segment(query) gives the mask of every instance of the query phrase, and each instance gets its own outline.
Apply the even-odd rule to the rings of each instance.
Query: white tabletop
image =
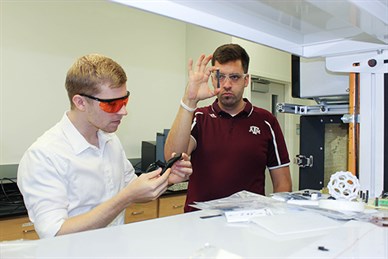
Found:
[[[35,241],[16,241],[0,243],[0,258],[159,258],[214,258],[215,252],[219,254],[217,258],[317,258],[388,258],[388,228],[378,227],[373,224],[355,221],[345,222],[340,222],[339,227],[308,232],[278,235],[254,223],[228,223],[225,216],[203,219],[199,217],[211,213],[205,210],[189,213],[119,226],[90,231]],[[323,246],[330,251],[320,251],[317,246]],[[233,257],[231,254],[241,256]]]

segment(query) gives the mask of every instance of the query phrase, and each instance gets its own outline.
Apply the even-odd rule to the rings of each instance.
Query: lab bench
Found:
[[[26,209],[23,202],[22,196],[19,191],[15,182],[10,182],[1,185],[2,190],[0,193],[0,241],[23,239],[29,240],[40,239],[34,229],[33,223],[29,220]],[[144,203],[136,203],[129,206],[125,212],[125,224],[129,223],[173,215],[183,213],[183,210],[186,197],[186,189],[173,191],[169,190],[156,200]]]

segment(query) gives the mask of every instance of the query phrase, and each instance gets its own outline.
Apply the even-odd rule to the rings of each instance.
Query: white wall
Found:
[[[142,140],[154,140],[156,132],[170,127],[179,103],[185,84],[186,59],[185,52],[185,23],[142,12],[104,1],[1,1],[1,95],[0,114],[1,118],[0,139],[0,164],[18,163],[25,149],[46,130],[55,124],[70,106],[64,86],[66,72],[77,57],[93,52],[97,52],[111,57],[123,66],[127,73],[128,79],[127,86],[132,95],[128,106],[129,114],[122,123],[118,132],[129,158],[140,157],[140,144]]]

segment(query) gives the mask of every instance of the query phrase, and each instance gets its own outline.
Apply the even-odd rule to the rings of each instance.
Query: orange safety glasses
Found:
[[[102,110],[108,113],[115,113],[119,111],[125,105],[127,105],[129,98],[130,93],[128,90],[127,93],[125,96],[117,98],[109,99],[102,99],[92,96],[85,94],[78,94],[80,95],[97,101],[100,102],[99,105],[101,109]]]

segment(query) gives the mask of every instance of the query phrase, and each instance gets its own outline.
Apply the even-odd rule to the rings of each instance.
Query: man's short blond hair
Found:
[[[68,71],[66,78],[65,85],[72,109],[74,105],[72,101],[73,96],[77,94],[81,94],[95,95],[99,93],[102,85],[109,85],[110,88],[117,88],[126,83],[127,79],[125,71],[119,64],[110,58],[99,54],[90,54],[78,58]]]

